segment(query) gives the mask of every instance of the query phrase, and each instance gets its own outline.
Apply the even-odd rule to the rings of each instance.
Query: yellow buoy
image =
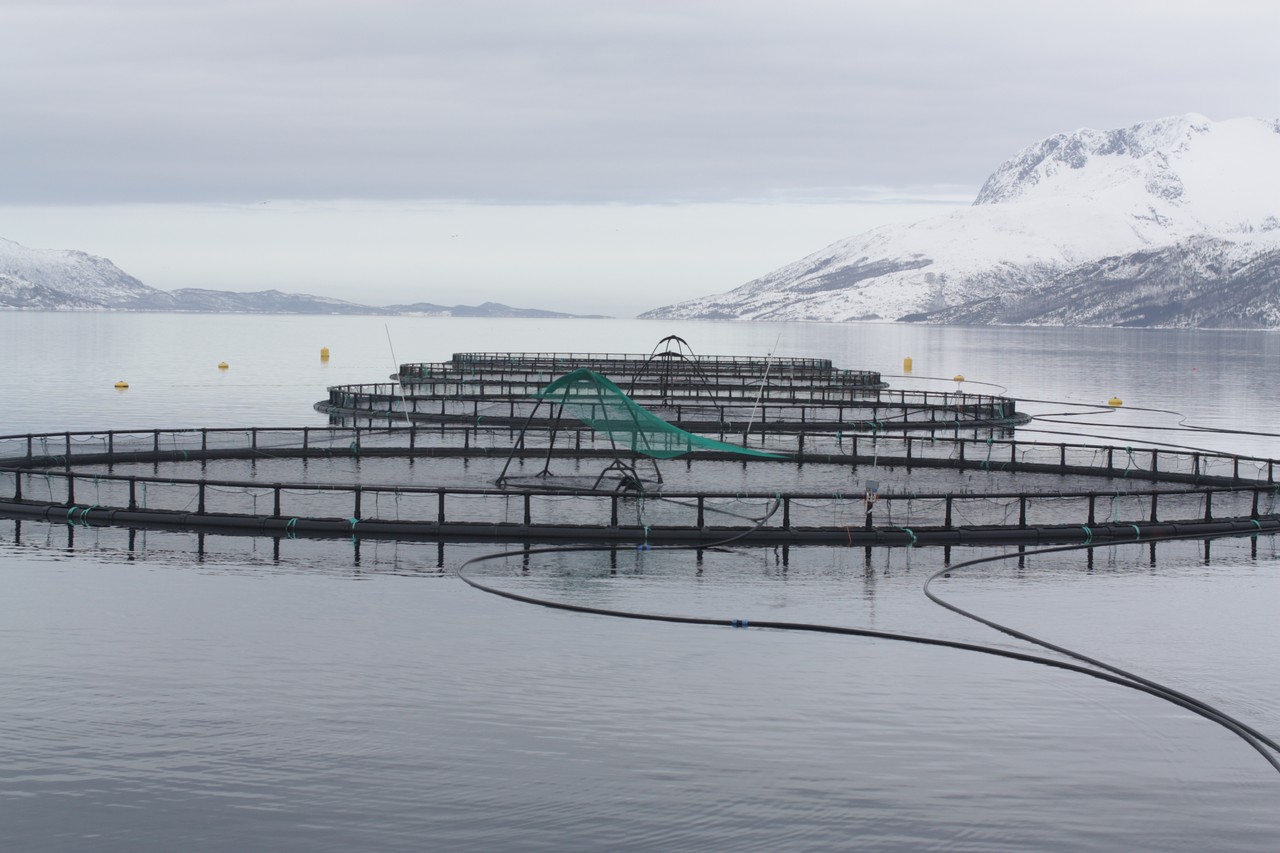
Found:
[[[960,374],[954,375],[954,380],[958,383],[965,381],[965,377]]]
[[[126,389],[129,387],[128,383],[123,380],[115,382],[114,387],[121,390]]]
[[[218,370],[226,370],[230,367],[227,362],[223,361],[218,364]]]
[[[1119,407],[1123,405],[1123,401],[1119,398],[1114,396],[1108,400],[1108,405],[1112,407]]]
[[[913,361],[911,357],[905,357],[903,361],[903,369],[904,373],[908,373],[912,372],[913,366]]]
[[[320,361],[328,361],[330,357],[330,352],[328,347],[322,347],[320,351]]]

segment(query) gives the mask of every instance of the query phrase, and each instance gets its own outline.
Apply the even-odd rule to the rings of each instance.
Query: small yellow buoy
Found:
[[[1119,407],[1123,405],[1123,401],[1119,398],[1114,396],[1108,400],[1108,405],[1112,407]]]
[[[320,351],[320,361],[328,361],[330,357],[330,352],[328,347],[322,347]]]
[[[958,383],[965,381],[965,377],[961,374],[954,375],[954,380]]]
[[[904,373],[908,373],[912,372],[913,366],[913,361],[911,357],[905,357],[903,361],[903,369]]]
[[[119,380],[114,384],[114,388],[122,390],[129,387],[128,383],[123,380]]]
[[[230,367],[227,362],[223,361],[218,364],[218,370],[226,370]]]

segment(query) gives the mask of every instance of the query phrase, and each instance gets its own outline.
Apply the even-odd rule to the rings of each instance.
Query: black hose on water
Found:
[[[1104,545],[1087,544],[1055,547],[979,558],[941,569],[929,577],[924,584],[924,595],[940,606],[1006,634],[1078,660],[1080,664],[1000,648],[933,637],[825,624],[671,615],[597,607],[529,596],[494,587],[474,579],[467,572],[468,567],[482,562],[519,556],[606,550],[594,545],[527,549],[484,554],[467,560],[456,569],[456,575],[466,584],[480,591],[511,600],[569,612],[645,621],[741,628],[758,628],[863,637],[933,646],[977,653],[1069,671],[1144,693],[1185,709],[1227,729],[1257,751],[1276,771],[1280,773],[1279,745],[1273,739],[1203,701],[1143,677],[978,616],[945,601],[931,591],[930,586],[938,577],[969,567],[1011,558],[1098,548]],[[1181,535],[1153,538],[1149,542],[1219,538],[1234,533],[1217,536]],[[749,530],[728,539],[699,547],[706,549],[722,547],[748,534]],[[655,546],[649,550],[688,550],[688,546]],[[755,530],[777,511],[776,502],[769,514],[757,522]]]

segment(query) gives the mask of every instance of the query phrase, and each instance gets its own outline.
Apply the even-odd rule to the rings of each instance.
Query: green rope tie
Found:
[[[905,527],[900,527],[899,529],[907,533],[910,538],[910,542],[908,543],[908,547],[915,547],[918,542],[918,538],[914,532],[910,529]]]
[[[1141,532],[1139,528],[1136,524],[1130,524],[1129,526],[1135,530],[1135,541],[1140,540],[1141,536]]]
[[[1085,537],[1084,544],[1091,544],[1093,537],[1093,532],[1088,526],[1082,525],[1081,528],[1085,533]]]

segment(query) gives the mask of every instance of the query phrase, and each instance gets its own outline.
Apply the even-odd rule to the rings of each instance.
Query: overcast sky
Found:
[[[329,0],[1,0],[0,16],[0,236],[38,248],[79,248],[106,256],[153,286],[298,290],[360,301],[508,302],[512,304],[620,314],[729,288],[870,226],[945,212],[968,202],[999,162],[1044,136],[1081,127],[1106,129],[1193,111],[1215,119],[1280,115],[1280,2],[1077,1],[1072,3],[775,0],[708,2]]]

